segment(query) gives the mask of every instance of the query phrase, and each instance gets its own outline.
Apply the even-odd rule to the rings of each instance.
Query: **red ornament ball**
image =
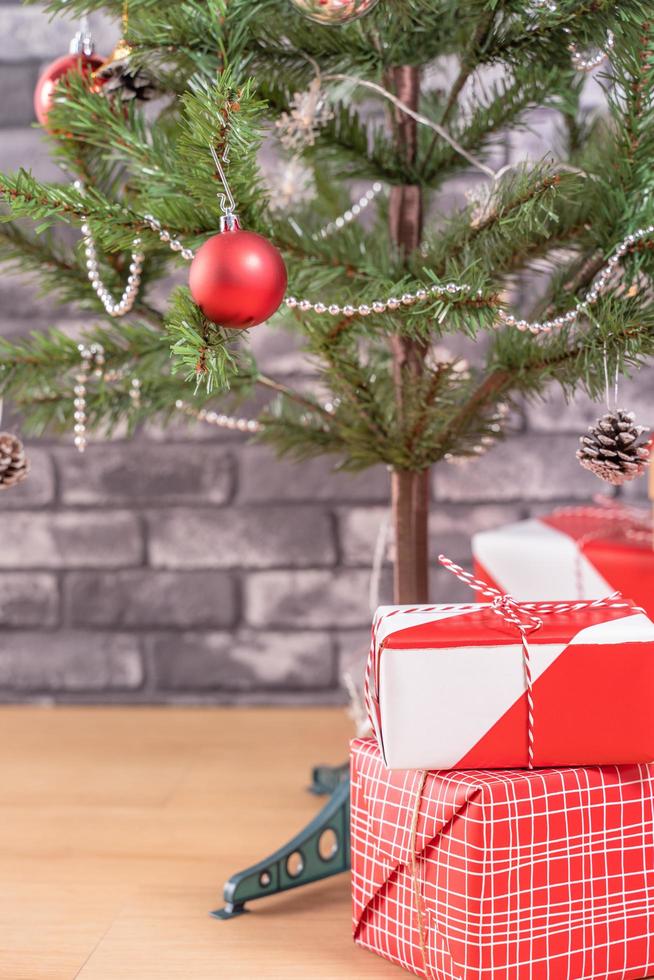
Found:
[[[88,76],[102,65],[105,59],[95,54],[87,55],[80,53],[71,53],[60,57],[47,66],[39,77],[34,94],[34,109],[38,122],[43,126],[47,126],[47,118],[53,102],[55,88],[64,76],[71,72],[76,72]]]
[[[280,306],[287,287],[287,273],[281,254],[269,241],[257,233],[236,228],[224,231],[208,239],[197,252],[190,266],[189,287],[194,300],[208,319],[223,327],[239,329],[252,327],[268,319]]]

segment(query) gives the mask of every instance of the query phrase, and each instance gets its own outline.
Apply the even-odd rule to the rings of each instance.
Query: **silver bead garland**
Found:
[[[258,420],[228,415],[205,409],[197,409],[178,399],[175,404],[176,409],[197,420],[225,429],[253,434],[259,432],[263,426]]]
[[[436,299],[449,298],[454,299],[470,294],[472,288],[467,284],[450,283],[436,284],[405,293],[400,297],[389,297],[372,300],[368,304],[344,305],[289,296],[284,300],[287,308],[324,315],[352,317],[393,312],[412,305]],[[598,275],[584,298],[566,313],[545,321],[525,321],[502,309],[497,310],[498,323],[534,334],[548,334],[555,330],[570,326],[593,305],[604,292],[621,259],[638,242],[654,236],[654,224],[634,231],[623,239]],[[160,239],[187,261],[191,261],[196,253],[162,227],[161,222],[152,215],[146,213],[142,220]],[[336,222],[353,220],[360,212],[361,206],[359,201],[359,210],[355,212],[355,206],[334,222],[335,228],[340,229],[343,225]],[[318,234],[323,237],[331,233],[326,225]],[[483,291],[477,290],[476,295],[479,300],[483,298]],[[374,194],[380,193],[373,184]],[[371,199],[368,191],[365,198]]]
[[[400,297],[390,297],[373,300],[369,303],[360,305],[328,303],[289,296],[284,300],[287,308],[324,315],[352,317],[393,312],[415,304],[435,299],[462,297],[471,293],[471,287],[466,284],[447,283],[422,287],[413,292],[406,292]],[[566,313],[549,320],[541,321],[528,321],[518,318],[502,309],[497,310],[498,323],[534,334],[547,333],[571,325],[593,305],[604,292],[621,259],[638,242],[654,236],[654,224],[634,232],[623,239],[596,278],[584,299]],[[157,219],[148,214],[143,216],[143,221],[188,262],[194,258],[194,252],[165,230]],[[476,295],[479,300],[483,298],[483,291],[477,290]],[[343,222],[351,220],[356,216],[352,207],[352,218],[343,218]]]
[[[503,426],[510,411],[508,404],[501,402],[497,404],[493,421],[489,426],[490,434],[482,436],[479,442],[475,445],[464,455],[458,455],[448,452],[443,457],[444,462],[457,466],[464,467],[474,459],[484,455],[496,444],[502,433]]]
[[[141,403],[141,380],[137,377],[132,377],[130,384],[129,396],[133,406],[136,409],[140,407]]]
[[[177,238],[172,236],[170,232],[163,228],[160,221],[150,214],[143,215],[143,220],[159,237],[161,241],[169,246],[171,250],[180,254],[187,261],[192,261],[194,254],[193,250],[184,246],[182,242]]]
[[[587,73],[592,71],[600,65],[608,56],[614,46],[615,39],[612,32],[608,30],[606,38],[606,45],[605,49],[597,51],[595,55],[587,56],[580,52],[573,41],[568,46],[571,56],[573,67],[578,71]]]
[[[530,14],[544,9],[552,13],[557,12],[557,3],[552,0],[532,0],[531,9]]]
[[[319,314],[342,315],[349,317],[357,315],[362,316],[396,310],[432,298],[452,297],[469,293],[471,286],[464,284],[449,283],[445,285],[434,285],[427,288],[421,288],[412,293],[404,293],[401,298],[391,297],[374,301],[370,304],[350,305],[326,304],[305,299],[299,300],[292,296],[286,298],[285,303],[288,309],[298,308],[303,312],[312,311]],[[163,228],[160,221],[150,214],[145,214],[142,220],[174,251],[179,252],[184,259],[191,261],[195,255],[192,249],[184,247],[180,241]],[[335,230],[340,230],[345,224],[360,215],[363,197],[358,203],[333,222]],[[384,188],[377,181],[364,196],[368,204]],[[316,236],[326,237],[333,232],[327,224]],[[481,290],[476,294],[481,297]]]
[[[175,404],[176,409],[186,415],[198,421],[204,422],[217,427],[250,434],[255,434],[263,429],[263,424],[255,419],[229,415],[202,408],[198,409],[178,398]],[[330,414],[334,414],[340,402],[337,398],[333,402],[329,401],[324,403],[322,407],[324,411]],[[308,424],[308,416],[303,415],[300,420]]]
[[[370,304],[352,305],[326,304],[319,301],[313,302],[307,299],[298,299],[292,296],[286,298],[285,303],[288,309],[298,308],[302,312],[312,311],[319,314],[328,314],[332,316],[344,315],[345,317],[364,316],[398,310],[403,306],[410,306],[417,302],[423,302],[429,299],[460,296],[470,293],[471,286],[464,284],[449,283],[445,285],[436,284],[427,288],[420,288],[414,292],[406,292],[400,297],[389,297],[372,301]]]
[[[88,345],[81,343],[77,345],[81,358],[81,367],[75,376],[74,397],[74,444],[80,453],[84,453],[87,446],[87,403],[86,399],[88,382],[92,374],[101,375],[105,359],[103,346],[95,343]]]
[[[324,239],[341,230],[349,223],[359,216],[362,212],[383,190],[383,185],[379,182],[374,182],[364,195],[341,215],[326,224],[316,233],[311,237],[315,240]]]
[[[98,343],[85,344],[81,343],[77,346],[81,357],[81,367],[75,375],[74,396],[74,444],[80,453],[84,453],[87,447],[87,394],[88,382],[92,376],[98,377],[109,383],[124,380],[126,372],[124,368],[105,371],[105,354],[103,346]],[[133,408],[138,409],[141,403],[141,380],[137,377],[133,377],[130,382],[129,395]]]
[[[99,263],[95,244],[87,217],[84,217],[81,226],[86,258],[87,273],[90,284],[103,305],[108,315],[114,317],[120,317],[131,311],[137,298],[141,282],[144,253],[140,250],[141,240],[138,236],[134,238],[128,277],[124,291],[118,301],[114,299],[102,281],[99,270]],[[84,191],[84,186],[80,180],[75,180],[74,186],[77,191]]]
[[[503,310],[498,310],[498,317],[503,324],[516,328],[521,331],[536,334],[544,333],[548,334],[555,330],[571,325],[593,305],[606,290],[611,278],[625,254],[638,242],[654,236],[654,224],[644,228],[640,229],[624,238],[597,276],[583,299],[567,312],[550,320],[529,322],[519,319]]]

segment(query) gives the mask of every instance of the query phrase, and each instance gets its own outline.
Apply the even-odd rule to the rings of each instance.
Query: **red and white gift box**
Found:
[[[650,520],[644,511],[606,503],[600,506],[561,509],[551,514],[475,534],[472,543],[476,574],[485,581],[518,599],[589,599],[601,597],[617,590],[641,606],[654,618],[654,537]]]
[[[491,768],[651,762],[654,758],[654,625],[642,611],[618,597],[602,603],[509,604],[509,619],[502,614],[504,600],[495,603],[379,608],[374,620],[366,680],[367,706],[385,765],[390,769]],[[515,613],[526,625],[523,632],[516,624]]]
[[[423,978],[445,980],[639,980],[654,974],[654,767],[646,765],[507,771],[392,772],[386,769],[374,739],[356,739],[351,750],[351,820],[354,941]]]

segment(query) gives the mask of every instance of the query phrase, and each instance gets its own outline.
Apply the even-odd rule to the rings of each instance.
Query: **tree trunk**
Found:
[[[404,604],[426,603],[429,599],[428,517],[429,503],[429,470],[418,472],[394,470],[392,474],[392,506],[395,549],[394,584],[394,602]],[[390,198],[389,223],[391,238],[405,254],[415,250],[421,242],[423,214],[422,188],[417,185],[393,186]],[[422,373],[426,350],[422,342],[396,336],[391,339],[398,415],[403,414],[404,386]],[[393,69],[391,82],[399,99],[413,109],[418,110],[420,84],[419,69],[407,65]],[[416,152],[417,123],[405,114],[395,110],[394,120],[397,144],[409,164],[414,161]]]

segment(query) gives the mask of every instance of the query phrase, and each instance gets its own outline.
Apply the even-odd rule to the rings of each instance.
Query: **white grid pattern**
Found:
[[[352,853],[354,932],[356,942],[428,980],[640,980],[654,974],[654,765],[607,766],[563,769],[442,771],[428,774],[420,804],[416,836],[417,870],[426,918],[428,960],[425,964],[420,944],[409,863],[410,831],[421,772],[385,770],[374,738],[355,740],[352,745]]]

